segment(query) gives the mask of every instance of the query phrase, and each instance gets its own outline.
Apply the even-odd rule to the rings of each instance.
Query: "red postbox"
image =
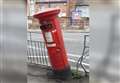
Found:
[[[58,21],[57,17],[58,13],[59,15],[60,9],[55,9],[51,8],[53,9],[46,10],[38,13],[34,15],[34,18],[37,18],[39,21],[41,25],[40,28],[42,31],[46,46],[48,51],[49,57],[52,67],[54,74],[59,77],[66,78],[70,76],[71,76],[71,72],[67,57],[66,52],[64,45],[63,37],[62,34],[59,21]]]

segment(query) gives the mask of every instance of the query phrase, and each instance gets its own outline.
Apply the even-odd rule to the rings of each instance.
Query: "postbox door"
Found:
[[[68,63],[66,54],[64,49],[64,45],[63,42],[59,39],[62,39],[58,36],[60,35],[55,28],[54,30],[50,30],[43,32],[45,40],[46,46],[47,47],[50,60],[51,63],[54,69],[59,70],[60,69],[64,69],[67,65],[68,67]],[[61,44],[62,42],[62,46]]]

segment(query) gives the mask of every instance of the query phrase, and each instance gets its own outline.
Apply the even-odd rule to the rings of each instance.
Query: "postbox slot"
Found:
[[[52,24],[43,24],[45,25],[41,25],[40,28],[43,30],[54,28],[52,26]]]

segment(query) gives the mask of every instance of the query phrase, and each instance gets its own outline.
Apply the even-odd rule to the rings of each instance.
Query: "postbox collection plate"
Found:
[[[50,32],[45,32],[45,36],[47,43],[53,42],[53,40],[52,33]]]

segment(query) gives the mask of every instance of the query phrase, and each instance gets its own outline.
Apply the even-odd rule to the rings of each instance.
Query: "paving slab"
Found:
[[[48,69],[45,68],[47,67],[33,66],[28,66],[28,73],[27,77],[28,79],[28,83],[89,83],[89,77],[81,77],[80,79],[76,79],[64,80],[66,81],[62,80],[56,79],[51,79],[47,77],[46,72],[47,74]]]

